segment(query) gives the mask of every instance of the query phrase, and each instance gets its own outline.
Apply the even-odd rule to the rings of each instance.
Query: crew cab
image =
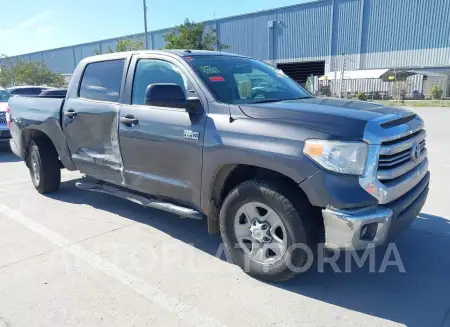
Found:
[[[79,63],[70,82],[65,99],[12,97],[9,101],[13,144],[29,168],[34,186],[40,193],[55,192],[60,184],[60,169],[78,170],[88,176],[75,184],[82,189],[106,193],[186,217],[207,220],[209,233],[220,231],[224,243],[234,262],[251,275],[265,280],[278,281],[289,279],[305,265],[319,243],[333,249],[356,250],[389,242],[412,222],[425,203],[430,178],[423,120],[413,112],[366,102],[314,97],[280,70],[256,59],[220,52],[175,50],[171,51],[142,51],[108,54],[86,58]]]

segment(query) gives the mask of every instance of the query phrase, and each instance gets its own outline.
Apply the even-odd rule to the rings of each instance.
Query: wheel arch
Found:
[[[52,126],[48,126],[44,129],[37,127],[39,126],[25,128],[22,132],[21,139],[22,144],[18,148],[20,149],[21,155],[25,162],[27,162],[28,152],[28,147],[31,140],[40,139],[45,141],[52,145],[59,157],[62,167],[72,171],[77,169],[75,165],[71,159],[70,152],[67,146],[65,138],[63,133],[58,123],[58,127]]]
[[[208,230],[210,234],[216,233],[218,230],[218,218],[221,207],[225,198],[230,191],[240,184],[247,180],[254,179],[277,182],[282,184],[284,189],[288,192],[294,192],[299,201],[305,201],[309,204],[309,201],[305,193],[301,188],[298,183],[294,181],[291,177],[277,171],[254,165],[238,164],[229,164],[219,167],[214,175],[211,184],[211,190],[209,200],[209,210],[207,215],[208,219]]]

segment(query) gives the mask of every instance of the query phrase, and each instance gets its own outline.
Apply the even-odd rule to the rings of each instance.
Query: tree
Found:
[[[306,81],[305,87],[309,92],[313,93],[314,91],[314,77],[311,73],[310,77],[309,75]]]
[[[396,80],[393,85],[393,93],[394,97],[396,97],[399,102],[404,103],[406,96],[410,90],[411,86],[410,83],[405,80]]]
[[[187,18],[184,23],[175,27],[174,29],[164,35],[165,45],[164,49],[185,49],[208,50],[215,50],[220,51],[229,48],[230,46],[221,43],[214,28],[205,33],[205,27],[203,23],[190,22]]]
[[[0,86],[6,87],[16,85],[44,85],[56,87],[61,87],[66,85],[65,78],[60,74],[51,71],[47,65],[41,62],[25,62],[19,58],[14,61],[2,54],[0,65]]]
[[[127,39],[122,39],[117,41],[116,47],[114,50],[110,47],[108,47],[108,49],[107,53],[121,52],[130,51],[135,51],[144,49],[144,44],[143,42],[139,40]],[[101,53],[98,49],[94,52],[98,55],[102,54]]]

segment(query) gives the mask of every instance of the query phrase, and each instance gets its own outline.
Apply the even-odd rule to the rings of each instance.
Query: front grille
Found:
[[[419,165],[425,160],[427,155],[426,142],[425,138],[427,133],[422,129],[412,134],[401,137],[394,140],[382,143],[378,162],[377,177],[382,183],[389,183],[407,173]]]

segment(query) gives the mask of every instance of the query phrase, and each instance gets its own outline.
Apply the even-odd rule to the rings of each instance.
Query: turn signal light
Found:
[[[305,143],[304,152],[304,153],[309,155],[312,156],[321,156],[323,153],[323,146],[322,144],[312,143]]]

